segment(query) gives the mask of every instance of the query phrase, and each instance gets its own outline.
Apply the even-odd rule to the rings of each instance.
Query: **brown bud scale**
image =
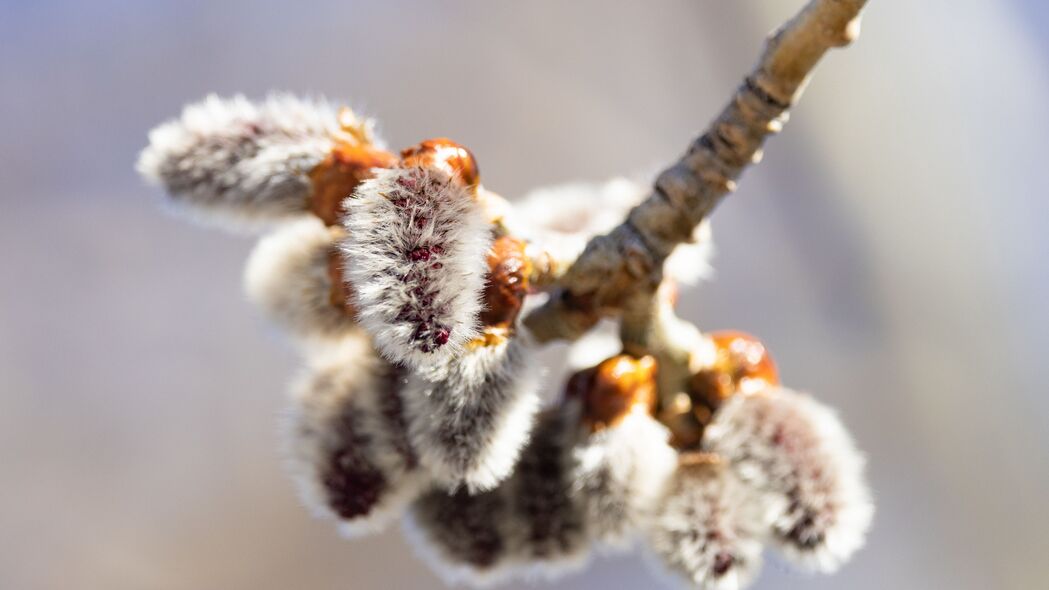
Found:
[[[426,167],[440,169],[460,180],[465,186],[476,188],[480,182],[479,170],[474,156],[471,151],[456,142],[446,138],[435,138],[425,140],[414,146],[401,150],[401,164],[406,167]]]
[[[529,261],[525,253],[526,242],[510,236],[502,236],[494,241],[487,255],[487,262],[489,267],[488,280],[483,296],[485,307],[479,318],[485,327],[501,327],[511,330],[519,314],[529,287],[529,275],[531,271]]]
[[[326,158],[308,173],[313,190],[310,203],[310,210],[329,226],[337,225],[344,212],[342,204],[345,199],[350,196],[361,182],[372,177],[372,168],[389,168],[396,165],[397,159],[395,155],[370,144],[353,143],[336,138],[335,146]]]
[[[596,366],[576,373],[569,379],[566,389],[566,397],[582,399],[583,408],[583,422],[595,432],[615,425],[630,413],[640,411],[652,413],[657,395],[657,363],[654,357],[648,356],[637,358],[627,355],[619,355],[605,360]]]
[[[716,353],[713,365],[694,374],[689,383],[694,402],[715,409],[728,398],[738,393],[748,394],[763,390],[770,386],[779,384],[778,371],[775,364],[764,345],[756,338],[746,333],[735,331],[718,331],[708,335],[714,345]]]
[[[330,283],[330,290],[329,299],[332,306],[342,310],[348,315],[355,316],[357,311],[352,302],[352,294],[349,286],[344,279],[343,266],[343,260],[340,252],[337,247],[333,247],[328,251],[327,266],[327,270]]]

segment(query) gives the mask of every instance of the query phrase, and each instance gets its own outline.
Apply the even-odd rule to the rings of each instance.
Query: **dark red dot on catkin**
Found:
[[[736,560],[731,554],[724,552],[720,552],[715,557],[713,566],[713,570],[714,575],[719,577],[725,575],[730,569]]]
[[[418,247],[409,252],[409,257],[412,261],[429,260],[432,253],[430,248],[424,247]]]
[[[434,333],[433,341],[439,346],[442,346],[448,342],[450,335],[450,330],[442,327],[437,329]]]

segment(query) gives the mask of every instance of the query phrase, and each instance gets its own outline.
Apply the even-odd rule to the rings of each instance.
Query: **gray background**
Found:
[[[348,543],[299,507],[277,461],[274,425],[296,357],[242,299],[239,274],[252,240],[194,227],[160,213],[156,192],[143,186],[131,167],[149,128],[210,91],[258,95],[276,88],[346,98],[379,117],[391,146],[405,146],[428,136],[451,135],[478,153],[487,186],[514,197],[537,185],[649,171],[671,161],[717,110],[755,58],[761,38],[802,1],[504,2],[93,2],[0,0],[0,544],[0,588],[150,590],[436,587],[439,583],[410,553],[397,532]],[[789,126],[714,217],[718,278],[685,295],[682,313],[705,328],[740,328],[765,338],[790,385],[811,390],[838,408],[868,454],[879,511],[868,547],[837,576],[809,578],[771,561],[755,588],[1044,588],[1048,565],[1049,294],[1046,161],[1049,154],[1049,11],[1040,0],[872,0],[860,43],[824,63]],[[654,581],[635,557],[600,558],[589,570],[551,588],[652,588]]]

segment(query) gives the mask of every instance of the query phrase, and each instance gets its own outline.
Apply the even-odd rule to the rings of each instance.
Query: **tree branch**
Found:
[[[617,314],[641,293],[653,293],[662,279],[662,264],[676,246],[689,240],[694,229],[724,197],[735,189],[736,180],[748,165],[760,159],[762,143],[771,135],[780,131],[790,108],[799,97],[813,68],[830,48],[846,46],[859,35],[859,15],[867,0],[811,0],[799,13],[769,38],[761,59],[720,114],[675,164],[657,177],[652,194],[629,213],[627,219],[609,234],[594,238],[573,265],[564,274],[550,300],[523,320],[539,342],[576,338],[593,326],[603,315]]]

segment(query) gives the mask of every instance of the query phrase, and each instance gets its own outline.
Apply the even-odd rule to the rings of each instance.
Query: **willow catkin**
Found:
[[[461,354],[465,344],[478,334],[477,322],[487,268],[485,256],[491,240],[490,227],[470,190],[454,177],[438,168],[411,167],[385,170],[360,185],[352,197],[345,202],[347,238],[341,244],[348,282],[354,286],[360,323],[371,334],[377,348],[389,359],[417,369],[442,362]]]
[[[663,493],[653,504],[651,514],[644,527],[649,548],[661,567],[681,576],[693,586],[705,590],[738,590],[752,580],[760,568],[762,544],[766,524],[762,508],[754,492],[738,480],[734,472],[720,461],[688,461],[684,455]]]
[[[302,99],[286,94],[274,94],[259,103],[241,96],[223,98],[213,95],[185,107],[180,117],[156,127],[149,134],[149,144],[140,155],[137,168],[144,177],[166,189],[175,208],[201,219],[249,226],[288,218],[306,211],[312,188],[308,173],[326,157],[334,145],[332,136],[339,128],[336,109],[326,101]]]
[[[573,481],[583,499],[590,535],[594,540],[615,547],[624,547],[632,540],[639,524],[656,501],[674,468],[677,454],[668,444],[669,431],[653,417],[644,413],[630,413],[613,426],[589,435],[575,450],[576,464]]]
[[[509,516],[511,510],[505,490],[500,488],[473,494],[462,488],[452,491],[434,487],[413,504],[405,521],[405,534],[416,553],[449,585],[465,583],[473,587],[483,587],[503,580],[507,576],[514,555],[512,522]]]
[[[401,395],[403,376],[400,371],[377,358],[365,338],[350,337],[321,358],[315,359],[306,373],[295,386],[284,428],[284,442],[288,468],[295,482],[302,500],[316,515],[337,521],[342,533],[355,535],[379,530],[402,513],[407,504],[418,496],[428,481],[426,474],[418,465],[418,457],[409,440]]]
[[[550,577],[586,563],[591,543],[587,525],[586,504],[577,481],[577,457],[575,452],[585,435],[580,425],[579,410],[572,401],[543,412],[537,420],[529,443],[523,452],[513,476],[504,486],[511,500],[517,555],[525,564],[533,564]]]
[[[354,311],[348,301],[336,301],[336,295],[343,291],[340,285],[334,285],[331,264],[335,259],[338,239],[342,233],[341,228],[329,228],[315,217],[306,217],[301,220],[285,224],[260,240],[249,257],[244,276],[245,290],[249,298],[269,320],[298,340],[305,342],[332,342],[359,330]]]
[[[412,375],[404,389],[411,440],[419,451],[421,463],[447,488],[465,487],[470,492],[492,489],[508,477],[515,467],[521,449],[528,440],[534,416],[539,406],[538,388],[540,375],[536,370],[530,342],[525,334],[490,344],[473,346],[460,357]]]
[[[594,434],[581,420],[583,410],[579,399],[569,399],[540,414],[512,475],[493,489],[473,494],[463,488],[452,492],[435,487],[412,506],[408,523],[408,535],[420,555],[449,583],[464,582],[481,586],[513,577],[552,579],[583,568],[597,545],[620,549],[639,531],[676,465],[676,455],[666,444],[667,432],[650,417],[641,415],[627,417],[617,425]]]
[[[544,411],[537,419],[527,447],[523,450],[513,475],[491,490],[473,494],[462,488],[454,492],[436,487],[413,505],[408,522],[408,536],[419,554],[449,583],[465,582],[477,587],[515,577],[555,577],[586,564],[592,542],[587,532],[584,502],[572,477],[576,474],[574,450],[582,435],[577,407],[562,406]]]
[[[722,456],[742,480],[755,489],[765,493],[775,517],[771,524],[772,539],[788,558],[802,566],[825,572],[834,571],[862,545],[873,515],[873,506],[864,473],[864,459],[835,413],[809,396],[783,388],[769,388],[758,394],[732,396],[716,413],[704,436],[704,449]]]

